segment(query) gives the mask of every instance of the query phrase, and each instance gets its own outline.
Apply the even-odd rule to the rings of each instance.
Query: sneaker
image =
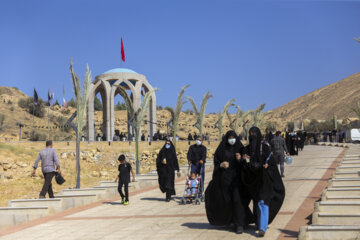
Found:
[[[265,233],[264,231],[260,230],[258,234],[260,238],[261,237],[264,237]]]
[[[129,205],[129,201],[125,201],[124,204],[125,205]]]
[[[125,198],[122,198],[121,203],[122,204],[126,203],[125,202]]]

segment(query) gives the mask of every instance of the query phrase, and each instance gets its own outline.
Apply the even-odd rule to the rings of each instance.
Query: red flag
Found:
[[[123,62],[125,62],[125,54],[123,42],[122,37],[121,38],[121,57]]]

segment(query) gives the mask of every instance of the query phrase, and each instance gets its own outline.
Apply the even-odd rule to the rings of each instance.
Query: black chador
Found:
[[[217,149],[214,156],[214,167],[213,176],[205,192],[205,200],[207,217],[211,225],[224,225],[235,224],[236,227],[242,227],[252,222],[252,215],[248,205],[250,199],[246,199],[249,195],[241,185],[240,175],[241,161],[236,159],[236,153],[243,153],[244,147],[234,131],[228,131]],[[224,167],[224,162],[228,162],[228,167],[226,163]]]
[[[249,131],[249,144],[246,148],[246,154],[250,156],[250,161],[245,164],[241,177],[242,177],[242,182],[247,188],[252,198],[254,209],[253,213],[255,218],[259,217],[261,219],[257,219],[257,223],[259,230],[265,233],[268,224],[274,219],[281,207],[285,196],[285,189],[275,161],[271,154],[271,150],[270,145],[266,142],[262,142],[262,138],[260,130],[256,127],[252,127]]]
[[[171,197],[171,195],[176,195],[174,184],[175,174],[175,170],[179,172],[179,167],[175,149],[171,141],[167,141],[163,147],[160,151],[156,160],[156,167],[157,167],[159,187],[162,192],[167,194],[166,195],[166,200],[169,201]]]

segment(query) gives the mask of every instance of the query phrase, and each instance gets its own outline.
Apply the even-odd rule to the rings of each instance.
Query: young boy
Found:
[[[194,196],[196,194],[198,186],[198,182],[199,183],[197,179],[196,178],[196,174],[195,172],[191,172],[190,177],[188,181],[187,195],[189,196],[192,195]]]
[[[125,204],[123,205],[128,205],[129,203],[128,190],[128,185],[130,182],[130,171],[132,175],[133,176],[132,181],[135,182],[135,176],[134,172],[130,163],[125,161],[125,155],[121,154],[118,159],[120,162],[118,169],[119,170],[119,174],[116,179],[115,181],[116,183],[118,179],[119,180],[118,185],[118,191],[122,199],[121,203]],[[124,184],[125,197],[122,191],[122,187]]]

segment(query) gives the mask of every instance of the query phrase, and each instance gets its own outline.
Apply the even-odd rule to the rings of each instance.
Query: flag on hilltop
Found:
[[[65,90],[63,85],[63,105],[62,103],[63,108],[66,108],[65,93]]]
[[[123,41],[121,36],[121,57],[123,62],[125,62],[125,54]]]
[[[38,103],[38,95],[34,87],[34,96],[33,97],[34,105],[37,105]]]
[[[48,103],[50,107],[51,105],[51,103],[54,98],[54,93],[51,91],[52,92],[48,91]]]

